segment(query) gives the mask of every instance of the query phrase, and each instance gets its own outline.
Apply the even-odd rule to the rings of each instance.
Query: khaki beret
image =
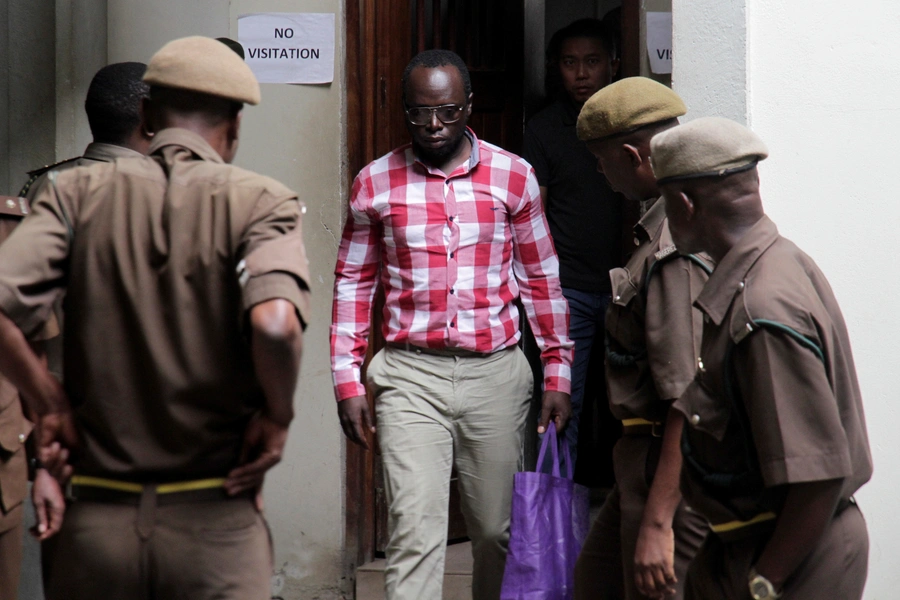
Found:
[[[583,106],[577,120],[577,135],[581,141],[589,141],[601,139],[613,135],[628,132],[650,124],[676,118],[685,114],[688,110],[681,98],[668,87],[646,77],[629,77],[611,84],[596,92]]]
[[[229,47],[212,38],[193,36],[171,41],[165,45],[150,59],[143,80],[148,84],[203,93],[253,105],[260,103],[260,90],[258,82],[248,65]]]
[[[728,119],[720,117],[703,117],[654,135],[651,141],[651,165],[659,184],[675,180],[700,177],[721,176],[749,169],[768,156],[768,149],[762,140],[746,127]]]

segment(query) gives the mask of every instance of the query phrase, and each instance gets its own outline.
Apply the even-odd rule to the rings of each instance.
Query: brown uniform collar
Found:
[[[659,230],[666,218],[665,205],[661,196],[653,203],[636,225],[634,229],[636,236],[645,242],[652,240]]]
[[[142,157],[143,155],[136,151],[122,146],[104,143],[99,143],[93,142],[88,145],[83,154],[83,158],[103,162],[114,162],[117,158]]]
[[[152,155],[162,154],[165,147],[172,146],[178,146],[187,149],[200,159],[206,161],[218,163],[225,163],[220,155],[200,135],[188,130],[180,128],[170,128],[157,132],[147,154]]]
[[[779,235],[776,224],[764,215],[728,252],[714,270],[694,304],[704,311],[716,325],[720,325],[732,301],[747,273],[760,256],[778,239]]]

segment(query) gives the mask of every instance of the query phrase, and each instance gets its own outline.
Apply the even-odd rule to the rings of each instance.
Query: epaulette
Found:
[[[0,195],[0,215],[4,216],[8,216],[21,219],[28,215],[30,211],[28,201],[23,197],[19,197]]]
[[[25,197],[33,184],[40,176],[49,171],[64,164],[81,159],[84,156],[78,156],[70,158],[27,172],[29,178],[22,188],[19,192],[19,197]]]

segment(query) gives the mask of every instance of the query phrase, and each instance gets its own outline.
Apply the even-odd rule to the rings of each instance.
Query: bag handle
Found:
[[[559,445],[555,423],[554,421],[550,421],[549,426],[543,438],[537,461],[537,472],[543,471],[544,460],[548,444],[552,444],[551,448],[552,460],[551,475],[557,477],[561,477],[559,462]],[[567,478],[571,480],[573,476],[570,451],[567,443],[563,439],[564,453],[564,458],[566,462],[567,472]]]

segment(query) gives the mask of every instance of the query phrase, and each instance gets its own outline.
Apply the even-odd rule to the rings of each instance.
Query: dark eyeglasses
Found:
[[[449,104],[433,107],[419,107],[407,108],[405,111],[410,123],[417,126],[423,126],[429,124],[435,115],[443,124],[451,124],[461,119],[462,112],[466,105]]]

